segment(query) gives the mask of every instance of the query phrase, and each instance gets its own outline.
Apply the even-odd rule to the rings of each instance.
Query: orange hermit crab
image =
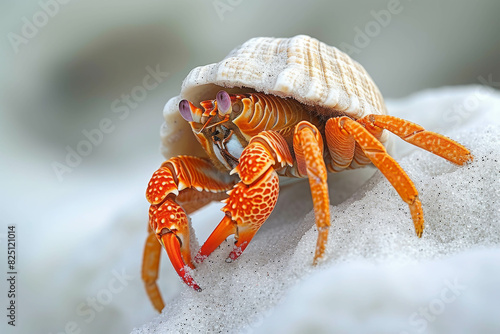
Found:
[[[157,310],[161,311],[164,305],[156,283],[161,247],[165,249],[176,271],[186,284],[197,290],[201,290],[184,266],[194,268],[190,248],[190,224],[188,214],[215,200],[225,200],[224,217],[193,259],[200,263],[230,235],[235,234],[235,247],[228,257],[229,262],[238,258],[273,210],[279,194],[279,175],[309,179],[318,234],[314,263],[323,256],[330,223],[327,173],[362,167],[372,163],[383,173],[409,207],[417,235],[421,237],[424,227],[423,212],[416,188],[409,177],[387,152],[388,130],[404,140],[460,165],[472,160],[472,155],[465,147],[439,134],[427,131],[414,123],[388,115],[380,92],[362,66],[340,51],[313,38],[301,35],[291,38],[253,38],[234,50],[222,62],[196,68],[184,80],[180,96],[171,99],[164,109],[165,123],[162,129],[163,153],[168,159],[153,175],[146,192],[147,199],[151,204],[149,214],[150,229],[145,248],[142,273],[148,295]]]

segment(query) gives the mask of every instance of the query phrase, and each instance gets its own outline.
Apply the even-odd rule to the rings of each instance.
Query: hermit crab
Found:
[[[163,310],[164,304],[156,283],[162,245],[174,268],[185,283],[196,290],[201,290],[185,266],[193,268],[208,256],[229,236],[234,234],[235,244],[227,259],[229,263],[239,257],[273,210],[279,194],[279,176],[309,179],[318,236],[313,263],[317,263],[324,254],[330,220],[327,174],[373,164],[382,172],[409,207],[417,236],[421,238],[424,227],[424,217],[417,190],[408,175],[387,152],[388,130],[406,141],[462,166],[473,158],[469,151],[457,142],[408,121],[388,115],[381,93],[363,67],[341,51],[308,36],[301,35],[291,38],[253,38],[235,49],[221,62],[193,69],[183,82],[180,95],[169,100],[164,111],[165,123],[162,128],[163,153],[167,159],[153,175],[146,191],[146,196],[151,205],[149,212],[149,231],[144,252],[142,275],[148,295],[157,311]],[[224,200],[224,217],[193,258],[191,254],[189,214],[214,200]]]

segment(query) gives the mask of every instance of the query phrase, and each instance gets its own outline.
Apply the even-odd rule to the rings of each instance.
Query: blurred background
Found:
[[[364,66],[387,98],[400,98],[421,90],[450,85],[485,84],[498,87],[500,79],[500,2],[455,0],[431,1],[391,0],[379,1],[315,1],[211,0],[167,1],[28,0],[20,2],[1,2],[0,38],[0,149],[2,160],[0,167],[1,189],[0,261],[5,269],[7,225],[17,225],[17,327],[11,328],[2,314],[2,332],[43,333],[124,333],[156,316],[143,290],[139,272],[147,224],[147,204],[143,194],[150,176],[163,160],[159,152],[159,130],[162,123],[162,109],[169,98],[178,94],[183,79],[192,68],[221,60],[232,48],[255,36],[290,37],[299,34],[307,34],[347,52]],[[179,292],[180,282],[168,263],[163,262],[161,274],[161,288],[167,301]],[[1,280],[2,310],[8,304],[6,282]],[[202,226],[198,238],[204,239]]]

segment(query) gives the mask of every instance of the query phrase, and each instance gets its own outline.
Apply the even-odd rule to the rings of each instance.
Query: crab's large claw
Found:
[[[249,144],[243,151],[238,164],[232,173],[237,172],[241,180],[233,189],[228,192],[229,196],[224,207],[225,216],[220,223],[201,248],[195,258],[195,262],[200,263],[209,255],[231,234],[235,234],[235,246],[226,261],[230,262],[238,258],[245,249],[260,227],[267,219],[273,210],[277,201],[279,190],[279,180],[274,168],[277,166],[292,165],[293,163],[288,147],[283,137],[272,131],[266,131],[252,138]]]
[[[186,284],[197,290],[201,290],[187,270],[186,266],[194,268],[191,258],[190,247],[190,230],[188,214],[204,206],[212,201],[219,201],[227,197],[225,191],[231,189],[235,182],[235,178],[231,177],[224,173],[219,172],[207,159],[185,156],[180,156],[169,159],[153,175],[149,183],[146,193],[146,198],[151,204],[149,212],[149,218],[150,232],[144,250],[143,269],[142,274],[147,292],[156,309],[160,312],[164,305],[156,281],[158,277],[159,259],[162,245],[164,247],[175,270]]]
[[[268,169],[259,179],[249,185],[242,182],[238,183],[235,187],[229,194],[230,196],[222,210],[225,212],[225,216],[220,223],[201,248],[195,259],[196,262],[201,262],[210,254],[231,234],[235,234],[235,246],[226,261],[229,262],[238,258],[248,245],[252,238],[271,213],[276,203],[279,191],[278,178],[276,172],[272,169]]]

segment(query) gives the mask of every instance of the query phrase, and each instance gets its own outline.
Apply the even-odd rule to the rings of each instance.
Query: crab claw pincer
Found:
[[[158,240],[162,245],[166,251],[171,262],[174,268],[178,274],[188,286],[190,286],[196,290],[201,292],[201,288],[196,283],[193,278],[186,270],[186,266],[195,269],[191,259],[189,244],[189,238],[188,219],[186,214],[182,208],[172,199],[167,197],[160,205],[151,205],[150,210],[150,224]]]
[[[231,262],[237,259],[246,248],[258,230],[270,215],[277,201],[279,191],[278,176],[272,167],[275,162],[265,146],[257,140],[246,147],[240,158],[240,163],[235,170],[239,175],[241,180],[233,189],[228,192],[229,198],[224,201],[226,205],[221,209],[226,214],[219,224],[201,248],[195,258],[196,263],[200,263],[204,260],[231,234],[235,235],[235,245],[225,262]]]
[[[168,232],[163,234],[159,238],[161,243],[165,249],[174,268],[178,274],[183,280],[187,285],[198,291],[202,290],[197,284],[194,280],[192,276],[184,269],[187,264],[190,268],[194,269],[194,266],[190,263],[186,264],[183,260],[181,253],[181,244],[177,236],[172,232]]]
[[[162,167],[154,173],[149,185],[146,196],[151,205],[149,211],[149,223],[158,240],[164,247],[175,270],[187,285],[192,287],[199,292],[201,290],[192,277],[186,270],[186,265],[194,269],[191,257],[189,242],[189,221],[186,213],[180,205],[175,201],[175,197],[179,193],[170,168]]]

